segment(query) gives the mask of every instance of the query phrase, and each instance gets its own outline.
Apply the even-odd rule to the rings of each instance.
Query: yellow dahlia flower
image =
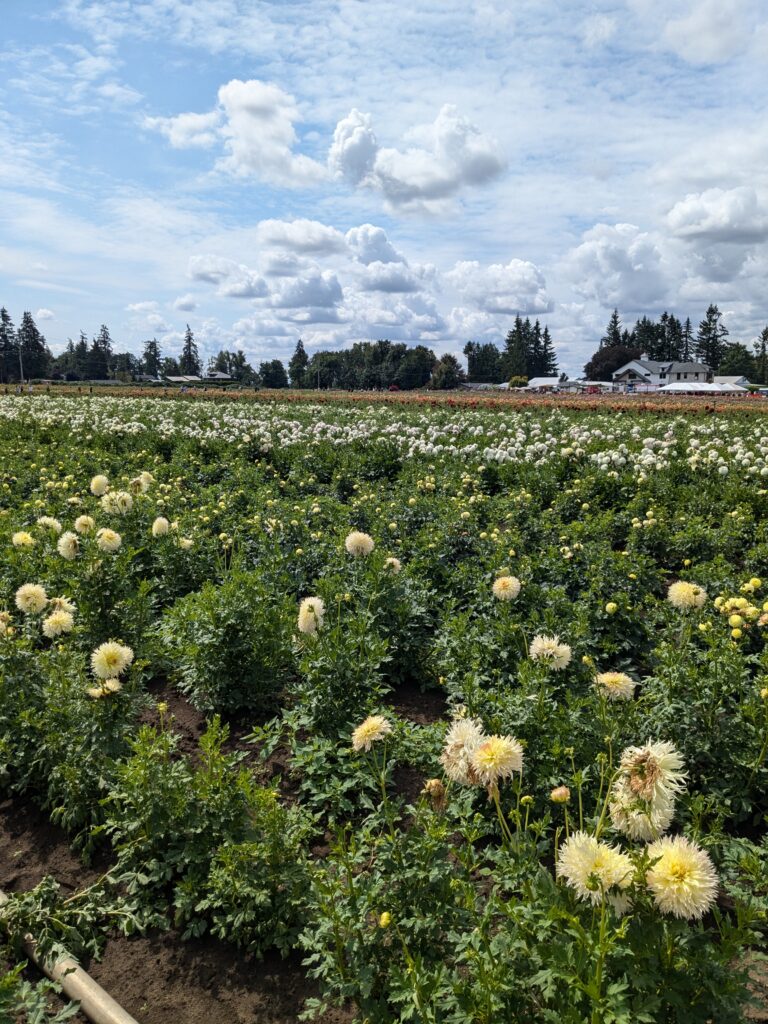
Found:
[[[122,674],[130,665],[134,658],[134,653],[130,647],[114,641],[109,641],[102,644],[94,650],[91,656],[91,665],[94,675],[105,680],[114,678]]]
[[[594,681],[594,685],[601,694],[611,700],[627,700],[632,698],[636,684],[626,673],[611,671],[596,674]]]
[[[653,862],[646,875],[646,881],[658,908],[664,913],[678,917],[700,919],[714,903],[718,889],[718,877],[708,854],[682,836],[662,838],[648,846],[648,854]]]
[[[96,543],[100,550],[109,553],[114,553],[119,549],[122,543],[122,537],[116,532],[108,528],[102,528],[97,531],[96,538]]]
[[[351,531],[345,539],[345,547],[348,553],[355,557],[369,556],[374,548],[374,541],[368,534],[358,531]]]
[[[492,587],[492,591],[495,598],[501,601],[507,601],[515,599],[519,595],[521,588],[521,583],[519,579],[513,576],[505,575],[497,578],[494,582]]]
[[[23,547],[30,548],[34,546],[36,542],[33,536],[28,531],[18,531],[12,534],[12,542],[13,546],[21,548]]]
[[[42,632],[47,638],[51,639],[62,634],[71,632],[74,626],[74,619],[72,613],[59,609],[55,610],[43,620],[42,627]]]
[[[668,592],[667,599],[673,606],[679,610],[697,609],[702,607],[705,603],[707,598],[707,593],[703,588],[695,584],[682,581],[678,581],[670,585]]]
[[[67,531],[60,536],[57,545],[58,553],[67,560],[74,560],[79,552],[80,542],[77,534],[71,531]]]
[[[355,751],[370,751],[373,744],[392,732],[392,726],[385,717],[377,715],[367,717],[352,733],[352,746]]]
[[[90,490],[93,495],[99,497],[103,496],[109,490],[109,479],[104,475],[95,475],[90,482]]]
[[[25,614],[36,614],[42,611],[46,606],[48,602],[48,598],[45,590],[41,585],[28,583],[18,588],[15,595],[15,602],[18,609]]]
[[[572,834],[563,844],[559,852],[557,862],[557,875],[565,880],[568,885],[575,890],[579,898],[590,902],[594,905],[599,904],[612,889],[622,890],[628,887],[632,880],[634,869],[631,859],[615,848],[581,831]]]
[[[92,532],[95,528],[95,521],[90,515],[81,515],[75,520],[74,527],[75,531],[80,534],[87,534]]]
[[[37,521],[37,525],[44,529],[48,529],[52,532],[57,534],[61,533],[62,527],[61,523],[55,518],[48,516],[40,516]]]
[[[521,745],[514,737],[493,735],[483,739],[470,755],[470,764],[477,778],[478,782],[484,785],[492,785],[497,784],[499,780],[512,776],[514,772],[522,773],[523,761],[523,750]]]
[[[325,605],[322,599],[318,597],[307,597],[301,601],[299,610],[298,621],[298,628],[301,633],[308,635],[314,635],[324,625]]]
[[[170,523],[167,518],[160,516],[154,520],[151,530],[153,537],[159,537],[166,536],[170,530]]]

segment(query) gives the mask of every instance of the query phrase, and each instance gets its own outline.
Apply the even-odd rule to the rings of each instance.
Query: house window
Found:
[[[688,379],[688,375],[687,371],[684,375],[684,379],[686,380]]]
[[[675,378],[679,381],[681,379],[681,375],[678,371]]]

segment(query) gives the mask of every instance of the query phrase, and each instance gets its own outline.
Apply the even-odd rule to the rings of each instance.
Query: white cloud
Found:
[[[146,317],[146,323],[148,327],[154,331],[163,332],[171,330],[171,327],[160,314],[152,313]]]
[[[349,230],[346,235],[346,240],[349,247],[354,253],[357,260],[363,264],[378,263],[404,263],[405,259],[390,243],[383,228],[366,223]]]
[[[343,299],[342,288],[335,273],[328,271],[322,271],[314,270],[307,277],[288,281],[279,287],[272,299],[272,305],[276,308],[288,308],[297,309],[301,307],[331,308]]]
[[[566,262],[576,291],[586,297],[594,298],[603,306],[651,312],[665,300],[670,282],[658,244],[651,236],[632,224],[598,224],[583,234],[583,242],[569,253]]]
[[[674,234],[681,238],[693,240],[744,243],[756,242],[768,237],[768,205],[760,199],[754,188],[744,186],[730,189],[712,188],[699,193],[691,193],[677,203],[667,215],[667,222]]]
[[[260,298],[269,295],[268,286],[262,277],[246,265],[231,259],[213,254],[203,254],[190,257],[188,265],[188,276],[195,280],[205,281],[219,285],[217,295],[232,298]]]
[[[55,319],[53,311],[47,308],[41,308],[37,310],[35,316],[35,320],[51,320]]]
[[[420,291],[421,283],[411,270],[402,263],[385,263],[376,261],[368,264],[361,279],[360,287],[365,291],[378,291],[392,293],[406,293]]]
[[[306,219],[298,219],[291,221],[269,219],[260,222],[258,226],[258,238],[262,244],[299,253],[314,254],[323,254],[343,252],[348,248],[344,235],[336,229],[318,221]]]
[[[692,0],[688,12],[680,17],[669,20],[663,30],[662,39],[667,46],[685,60],[694,64],[709,64],[727,61],[741,52],[750,44],[754,24],[751,15],[754,6],[750,0],[729,0],[728,4],[719,0]]]
[[[513,258],[507,265],[495,264],[483,267],[478,261],[459,261],[452,270],[445,275],[446,279],[466,299],[470,301],[482,312],[511,315],[549,312],[552,308],[552,301],[546,290],[546,281],[542,272],[534,263]]]
[[[147,300],[128,304],[126,308],[129,312],[141,314],[155,312],[158,310],[158,302],[153,300]]]
[[[230,275],[237,264],[231,259],[211,254],[190,256],[188,267],[188,276],[196,280],[200,280],[212,283],[219,283]]]
[[[482,185],[498,176],[505,167],[497,142],[460,114],[455,106],[447,104],[442,107],[433,123],[412,129],[406,140],[418,143],[404,150],[379,147],[372,129],[370,116],[355,109],[337,125],[329,155],[329,167],[335,175],[353,184],[376,189],[382,193],[391,208],[434,212],[442,209],[446,200],[451,199],[464,187]]]
[[[610,41],[616,33],[617,23],[615,18],[599,14],[595,14],[586,19],[581,28],[582,40],[587,48],[594,49]]]
[[[221,115],[218,110],[208,113],[185,113],[172,117],[145,117],[144,126],[149,129],[158,131],[165,135],[173,147],[178,149],[193,148],[209,148],[217,143],[220,137]]]
[[[190,293],[185,294],[177,297],[173,303],[173,308],[178,311],[194,311],[197,307],[197,302],[194,296]]]

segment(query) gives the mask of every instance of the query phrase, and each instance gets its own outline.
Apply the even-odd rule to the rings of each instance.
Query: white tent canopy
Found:
[[[677,382],[665,385],[658,389],[659,393],[713,393],[717,394],[734,393],[742,393],[748,390],[735,384],[727,383],[721,384],[690,381],[692,382]]]

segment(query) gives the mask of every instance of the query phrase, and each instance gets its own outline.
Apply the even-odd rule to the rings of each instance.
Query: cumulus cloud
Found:
[[[360,287],[364,291],[377,291],[393,293],[406,293],[418,291],[421,287],[421,283],[410,269],[401,263],[385,263],[376,261],[368,264],[361,279]]]
[[[305,277],[287,281],[273,294],[272,305],[276,308],[291,308],[296,309],[302,307],[331,308],[343,299],[342,289],[335,272],[314,270]]]
[[[54,320],[54,312],[47,308],[41,308],[37,310],[35,316],[35,320]]]
[[[606,308],[619,307],[631,310],[651,310],[665,299],[668,285],[663,256],[655,240],[633,224],[597,224],[583,235],[583,242],[569,252],[566,262],[573,279],[576,291],[585,296],[596,299]]]
[[[675,235],[683,239],[738,243],[752,243],[768,237],[768,206],[759,197],[754,188],[745,186],[730,189],[712,188],[699,193],[690,193],[670,210],[667,216],[667,223]]]
[[[220,137],[220,130],[222,119],[220,110],[207,113],[184,113],[171,117],[144,117],[144,128],[158,131],[166,137],[173,148],[181,149],[192,148],[209,148],[216,144]]]
[[[348,247],[344,235],[339,230],[315,220],[299,219],[290,221],[270,219],[259,222],[257,232],[259,240],[262,244],[299,253],[313,254],[336,253],[345,251]]]
[[[444,277],[467,300],[471,302],[481,311],[493,314],[532,314],[548,312],[552,309],[552,301],[546,290],[546,281],[542,272],[534,263],[513,258],[507,265],[495,264],[483,266],[477,261],[460,261]]]
[[[231,259],[213,254],[203,254],[190,257],[188,268],[190,278],[220,285],[217,294],[223,297],[246,298],[258,298],[267,296],[269,292],[267,284],[259,274],[245,265]]]
[[[346,242],[358,261],[364,264],[376,263],[406,263],[404,256],[397,251],[389,241],[383,228],[366,223],[349,230],[346,235]]]
[[[194,295],[187,293],[176,298],[173,303],[173,308],[178,311],[193,311],[198,307]]]
[[[335,176],[352,184],[379,190],[393,209],[435,211],[465,187],[485,184],[500,174],[504,166],[496,141],[460,114],[455,106],[444,104],[433,123],[413,129],[407,139],[418,144],[402,149],[379,147],[371,125],[371,117],[355,109],[337,124],[328,158],[329,167]]]
[[[158,311],[158,302],[153,300],[146,300],[133,303],[127,305],[126,309],[130,312],[142,314]]]
[[[226,154],[217,161],[216,168],[237,177],[254,177],[279,186],[307,186],[316,184],[327,176],[326,168],[306,155],[294,151],[299,139],[294,126],[301,118],[295,98],[275,84],[254,79],[248,80],[232,79],[218,89],[218,106],[208,113],[185,113],[171,117],[146,117],[145,127],[162,132],[175,148],[208,147],[222,143]]]
[[[749,45],[754,25],[751,14],[753,6],[750,0],[731,0],[726,5],[719,0],[691,0],[689,11],[681,17],[670,19],[664,27],[662,39],[667,46],[685,60],[694,64],[709,64],[727,61],[742,51]]]

